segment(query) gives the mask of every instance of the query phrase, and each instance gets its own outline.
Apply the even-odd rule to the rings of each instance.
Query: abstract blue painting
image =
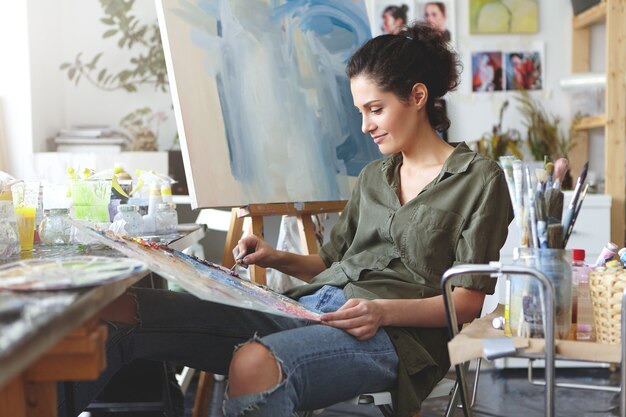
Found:
[[[344,67],[352,53],[371,37],[364,0],[158,0],[157,5],[186,172],[194,207],[226,207],[257,203],[327,201],[347,199],[349,195],[348,177],[357,175],[365,164],[381,156],[375,144],[361,132],[360,116],[354,107]]]

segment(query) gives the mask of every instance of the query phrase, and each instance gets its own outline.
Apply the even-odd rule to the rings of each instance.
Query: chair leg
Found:
[[[471,407],[469,403],[468,392],[466,383],[468,374],[469,362],[467,362],[455,366],[457,376],[458,394],[460,398],[461,402],[461,407],[463,411],[465,417],[473,417],[473,413]]]
[[[206,415],[212,390],[214,379],[212,374],[203,371],[200,372],[198,384],[193,408],[192,417],[206,417]]]
[[[162,362],[163,372],[162,388],[163,402],[163,411],[166,417],[173,417],[174,415],[170,387],[168,363],[165,361]]]
[[[457,409],[460,398],[460,386],[457,379],[453,388],[448,405],[445,412],[445,417],[453,417]]]
[[[388,404],[383,404],[385,405],[378,405],[378,407],[382,413],[384,417],[393,417],[394,415],[392,406]]]
[[[473,408],[475,404],[477,393],[479,381],[480,370],[482,362],[482,358],[478,358],[476,362],[476,366],[474,382],[470,404],[469,408]]]

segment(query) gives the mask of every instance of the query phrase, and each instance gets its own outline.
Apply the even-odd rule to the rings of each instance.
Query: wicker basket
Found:
[[[608,344],[620,344],[621,320],[621,311],[623,291],[626,286],[626,270],[607,270],[605,271],[594,271],[589,274],[589,287],[591,296],[596,336],[597,342]]]

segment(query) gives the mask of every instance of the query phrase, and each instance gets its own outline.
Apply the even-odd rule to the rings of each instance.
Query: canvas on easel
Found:
[[[348,177],[357,175],[365,164],[380,157],[377,147],[361,130],[360,116],[354,107],[344,67],[352,53],[371,37],[364,0],[312,1],[218,0],[209,2],[189,0],[156,0],[185,167],[193,207],[227,207],[280,202],[313,202],[346,200],[349,196]]]

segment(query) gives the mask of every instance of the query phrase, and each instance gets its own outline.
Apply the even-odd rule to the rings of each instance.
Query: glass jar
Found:
[[[65,208],[59,208],[57,209],[50,209],[44,210],[44,215],[38,229],[40,240],[43,245],[65,245],[71,243],[72,233],[72,225],[67,221],[69,218],[69,209]]]
[[[11,200],[0,200],[0,259],[7,259],[20,254],[20,242],[18,233],[17,224],[14,212],[14,208]]]
[[[118,207],[118,212],[115,216],[113,220],[115,222],[121,221],[125,221],[124,229],[129,236],[132,237],[140,236],[143,232],[143,220],[141,215],[140,215],[138,206],[129,204],[120,204]]]
[[[157,205],[156,220],[156,228],[157,234],[164,235],[176,233],[177,229],[178,222],[178,218],[175,204],[171,203],[161,203]]]
[[[570,250],[553,249],[520,248],[514,265],[528,267],[536,269],[544,273],[553,285],[556,299],[555,336],[560,339],[566,339],[570,331],[572,320],[572,274],[571,263],[572,255]],[[524,275],[510,275],[509,318],[509,324],[512,336],[544,338],[544,331],[545,313],[542,309],[545,295],[540,281],[535,278]]]

